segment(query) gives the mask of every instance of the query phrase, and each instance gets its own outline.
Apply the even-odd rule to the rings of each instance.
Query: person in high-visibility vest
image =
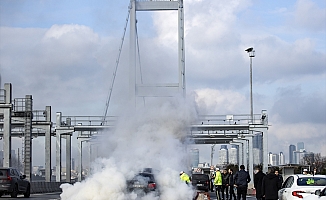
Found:
[[[222,184],[222,176],[220,171],[218,167],[217,166],[215,176],[214,183],[216,190],[216,192],[217,200],[221,200],[221,196]]]
[[[313,185],[314,183],[314,179],[312,178],[308,178],[306,182],[308,186],[309,185]]]
[[[189,184],[190,183],[190,179],[189,175],[188,175],[183,171],[181,171],[180,174],[180,179],[186,183],[187,184]]]

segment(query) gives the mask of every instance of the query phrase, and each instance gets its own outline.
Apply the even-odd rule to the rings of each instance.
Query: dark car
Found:
[[[127,188],[128,192],[133,192],[137,194],[137,196],[143,196],[147,194],[147,193],[154,192],[157,196],[158,192],[158,191],[156,183],[154,176],[154,174],[145,172],[140,172],[142,173],[138,173],[132,180],[127,181]]]
[[[209,188],[209,181],[210,183],[209,176],[206,174],[192,174],[192,184],[197,190],[201,190],[207,192],[208,192]]]
[[[5,194],[10,194],[12,198],[13,197],[17,197],[18,194],[24,194],[24,197],[28,198],[29,196],[30,198],[30,182],[26,179],[26,175],[22,175],[17,169],[13,168],[0,168],[0,197]]]

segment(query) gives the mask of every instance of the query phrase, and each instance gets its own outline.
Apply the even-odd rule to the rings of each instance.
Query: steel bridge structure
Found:
[[[130,16],[130,23],[129,72],[130,101],[136,103],[137,97],[144,97],[173,96],[178,95],[185,96],[185,57],[184,34],[184,21],[183,0],[131,0],[129,8]],[[56,112],[56,118],[54,123],[51,119],[51,106],[46,106],[44,110],[34,110],[32,95],[27,95],[23,98],[12,99],[12,84],[6,83],[0,91],[0,135],[3,139],[3,149],[4,155],[3,162],[3,166],[7,167],[11,166],[11,137],[20,137],[24,139],[24,172],[29,179],[31,178],[32,160],[32,138],[35,136],[45,136],[45,181],[51,182],[51,141],[54,137],[56,141],[56,181],[61,183],[62,165],[62,139],[65,139],[66,145],[65,153],[66,155],[66,182],[71,182],[71,139],[74,134],[77,134],[78,148],[79,152],[78,175],[78,180],[81,181],[82,167],[82,147],[84,142],[91,142],[93,137],[109,132],[116,125],[117,117],[111,116],[107,117],[99,116],[65,116],[60,112]],[[160,11],[163,10],[173,10],[178,12],[178,72],[179,79],[178,83],[172,83],[145,85],[137,81],[136,70],[136,13],[139,11]],[[194,144],[235,144],[239,146],[239,164],[244,164],[249,171],[253,176],[253,136],[258,133],[262,133],[263,137],[263,171],[267,171],[268,163],[268,148],[267,144],[268,126],[268,116],[266,111],[263,109],[261,113],[252,115],[219,115],[199,116],[198,120],[191,124],[186,138]]]

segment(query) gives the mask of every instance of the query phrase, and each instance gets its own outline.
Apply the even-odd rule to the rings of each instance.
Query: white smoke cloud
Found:
[[[157,170],[156,179],[160,192],[160,197],[155,197],[152,193],[141,198],[142,200],[159,198],[163,200],[182,199],[192,199],[194,190],[179,179],[179,171],[183,170],[187,171],[187,153],[185,139],[189,125],[196,117],[195,107],[188,104],[183,101],[175,100],[163,103],[158,103],[136,111],[130,112],[119,119],[117,123],[116,128],[112,133],[108,133],[100,139],[101,146],[99,147],[102,157],[96,160],[92,166],[92,175],[84,181],[73,185],[63,184],[61,187],[63,191],[60,197],[64,200],[111,200],[137,199],[134,193],[128,194],[126,190],[126,181],[130,179],[138,172],[144,168],[150,167]]]

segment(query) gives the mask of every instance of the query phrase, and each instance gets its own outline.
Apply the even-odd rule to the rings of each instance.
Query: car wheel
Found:
[[[2,192],[0,192],[0,197],[4,195],[4,193]]]
[[[15,185],[12,192],[11,191],[11,196],[12,198],[16,198],[18,194],[18,189],[17,185]]]
[[[24,192],[24,197],[27,198],[31,197],[30,196],[30,185],[28,185],[28,186],[25,193]]]

